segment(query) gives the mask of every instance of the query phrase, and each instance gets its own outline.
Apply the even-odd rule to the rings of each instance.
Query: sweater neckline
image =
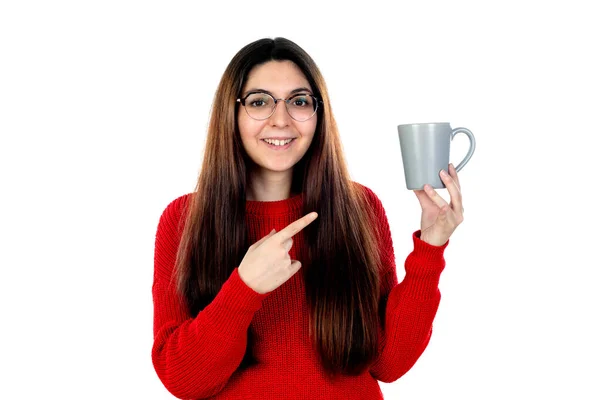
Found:
[[[246,213],[256,215],[286,214],[301,210],[302,206],[302,201],[303,197],[301,192],[286,199],[274,201],[266,201],[246,200]]]

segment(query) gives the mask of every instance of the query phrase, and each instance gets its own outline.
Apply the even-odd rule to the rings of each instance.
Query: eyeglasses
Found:
[[[269,118],[274,113],[279,100],[283,100],[287,111],[291,118],[297,121],[302,122],[311,118],[316,112],[318,108],[318,104],[323,102],[310,94],[298,94],[286,99],[276,99],[268,93],[262,92],[251,92],[243,98],[239,98],[235,101],[241,103],[250,117],[256,120],[264,120]]]

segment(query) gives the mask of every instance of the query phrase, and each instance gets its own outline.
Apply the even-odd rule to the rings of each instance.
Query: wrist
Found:
[[[445,242],[442,243],[439,239],[437,240],[434,238],[429,237],[426,233],[422,233],[422,231],[419,237],[420,240],[430,245],[435,246],[442,246]]]

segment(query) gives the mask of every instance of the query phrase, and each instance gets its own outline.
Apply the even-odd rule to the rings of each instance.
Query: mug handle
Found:
[[[451,140],[453,140],[457,133],[465,133],[468,137],[470,142],[470,146],[469,150],[467,154],[459,164],[455,167],[457,173],[465,166],[472,156],[475,150],[476,144],[475,138],[472,132],[465,128],[454,128],[451,133]]]

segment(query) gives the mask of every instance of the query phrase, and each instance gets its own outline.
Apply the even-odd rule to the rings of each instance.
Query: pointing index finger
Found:
[[[293,222],[277,233],[273,236],[277,236],[282,242],[292,237],[302,230],[317,218],[318,214],[316,212],[312,212]]]

